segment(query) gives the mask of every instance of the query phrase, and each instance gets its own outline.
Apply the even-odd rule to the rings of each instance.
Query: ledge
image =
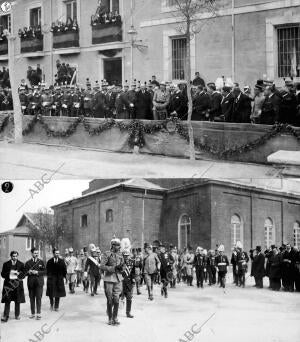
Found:
[[[33,52],[23,53],[19,54],[23,57],[28,58],[36,58],[45,56],[45,52],[43,51],[36,51],[38,52]]]
[[[300,166],[300,151],[292,151],[280,150],[274,153],[273,153],[267,157],[267,161],[270,163],[274,164],[285,165]]]
[[[65,48],[53,49],[53,54],[57,55],[70,54],[79,54],[81,51],[81,49],[77,47],[73,47],[75,48]]]

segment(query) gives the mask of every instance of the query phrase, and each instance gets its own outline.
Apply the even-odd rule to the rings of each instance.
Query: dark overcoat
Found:
[[[50,258],[52,259],[49,259],[46,266],[47,274],[47,285],[46,296],[48,296],[54,298],[61,297],[65,297],[66,295],[65,287],[64,283],[64,279],[66,276],[67,271],[65,263],[63,259],[59,258],[57,263],[54,263],[54,258]]]
[[[12,261],[10,260],[3,264],[1,275],[4,280],[1,303],[8,303],[12,301],[19,303],[25,303],[25,297],[24,293],[23,280],[26,274],[24,264],[18,260],[17,261],[15,269],[19,272],[18,279],[12,280],[10,278],[10,272],[12,268]]]

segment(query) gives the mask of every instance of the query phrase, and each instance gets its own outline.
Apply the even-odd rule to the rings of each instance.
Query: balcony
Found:
[[[52,24],[51,30],[53,34],[53,48],[55,49],[70,48],[78,48],[79,46],[79,28],[76,22],[72,22],[68,23],[68,22],[65,24],[60,22],[57,24]]]
[[[92,32],[92,44],[102,44],[112,42],[122,42],[122,23],[121,16],[117,13],[114,14],[110,13],[106,13],[103,15],[99,15],[97,14],[92,16],[91,20]]]
[[[21,53],[24,54],[28,54],[35,53],[43,51],[43,35],[40,27],[35,28],[29,27],[30,28],[25,28],[22,30],[20,29],[18,33],[21,40]]]
[[[3,33],[1,34],[0,35],[0,56],[8,55],[8,43],[7,38]]]

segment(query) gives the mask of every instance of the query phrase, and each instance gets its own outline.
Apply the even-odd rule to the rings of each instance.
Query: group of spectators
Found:
[[[41,66],[40,68],[40,64],[37,64],[36,69],[35,69],[30,66],[28,66],[27,74],[27,78],[29,82],[31,87],[39,85],[42,81],[43,76]]]
[[[73,66],[72,68],[68,63],[61,63],[58,59],[56,62],[57,73],[55,75],[55,80],[56,84],[70,84],[76,70]]]
[[[1,71],[0,69],[0,82],[1,88],[10,88],[10,80],[9,69],[5,67],[3,67]]]

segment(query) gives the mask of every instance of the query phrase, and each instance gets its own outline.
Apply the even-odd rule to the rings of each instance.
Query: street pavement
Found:
[[[2,342],[31,342],[35,341],[56,342],[80,342],[84,341],[93,342],[151,342],[155,341],[172,342],[194,341],[214,342],[218,341],[227,342],[273,342],[300,341],[300,293],[273,292],[266,288],[260,290],[253,287],[253,279],[248,277],[246,288],[240,288],[228,283],[225,290],[216,286],[210,287],[206,284],[204,289],[199,289],[195,286],[189,287],[185,284],[179,284],[176,289],[169,289],[169,298],[160,297],[160,287],[155,285],[155,297],[153,303],[147,299],[146,288],[142,287],[142,295],[138,296],[134,294],[132,311],[134,318],[130,319],[125,316],[125,308],[120,309],[119,318],[121,325],[117,327],[107,325],[106,304],[102,281],[98,296],[92,297],[88,294],[83,293],[82,288],[76,288],[76,293],[62,298],[60,312],[50,312],[48,298],[43,295],[43,305],[42,320],[38,321],[29,319],[30,310],[28,296],[26,295],[26,303],[21,306],[21,321],[11,319],[6,323],[1,325]]]
[[[146,154],[124,153],[116,153],[104,151],[85,150],[77,148],[39,145],[35,144],[28,144],[16,145],[2,141],[0,144],[0,174],[2,179],[37,179],[46,171],[54,172],[59,169],[55,174],[55,179],[83,179],[106,178],[133,178],[137,177],[150,178],[160,177],[187,178],[197,177],[198,178],[229,178],[233,179],[242,178],[274,178],[279,177],[279,170],[270,165],[265,165],[231,162],[204,160],[189,161],[188,159],[184,159],[150,155]]]

